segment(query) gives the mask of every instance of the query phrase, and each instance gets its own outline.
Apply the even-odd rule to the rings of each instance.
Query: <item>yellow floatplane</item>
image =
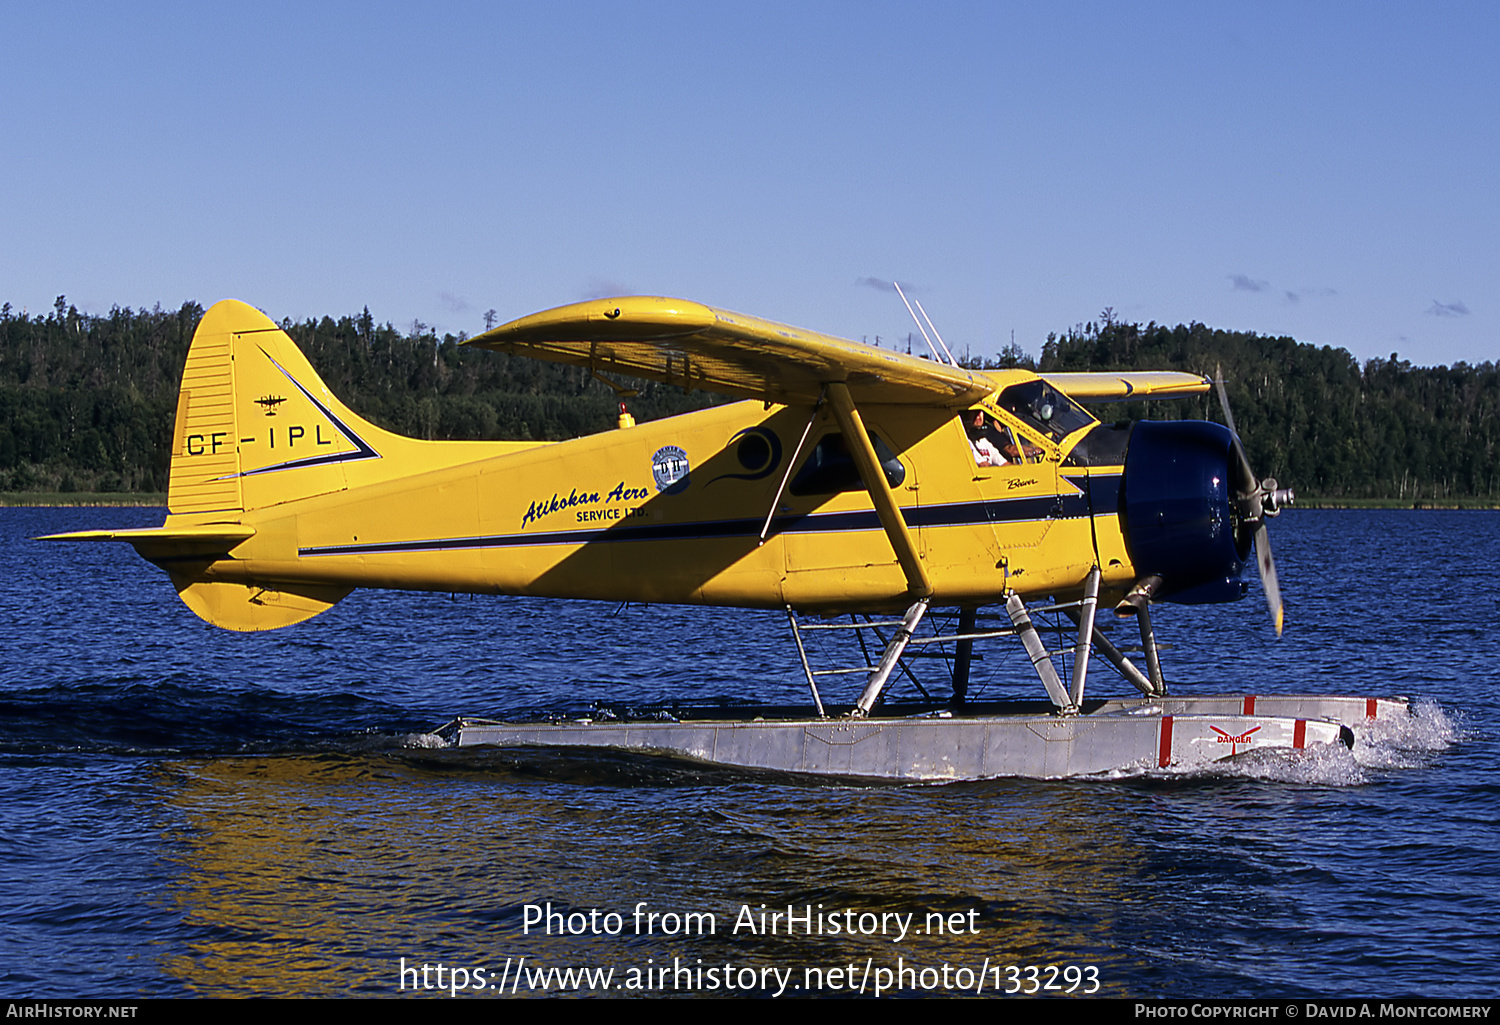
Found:
[[[682,415],[562,442],[422,442],[389,433],[358,417],[330,392],[289,337],[257,309],[227,300],[206,312],[188,354],[174,425],[167,521],[159,528],[57,534],[58,539],[125,541],[166,572],[188,608],[218,627],[249,632],[298,624],[362,587],[785,610],[813,699],[804,712],[729,718],[721,711],[646,720],[519,723],[460,718],[446,736],[457,744],[596,746],[657,752],[735,766],[863,778],[926,779],[1067,775],[1144,767],[1194,766],[1247,751],[1351,742],[1350,724],[1406,711],[1400,699],[1264,695],[1168,696],[1150,620],[1154,602],[1229,602],[1245,593],[1241,573],[1253,547],[1278,633],[1283,616],[1265,526],[1291,494],[1254,475],[1232,426],[1190,421],[1102,425],[1078,403],[1205,393],[1212,381],[1184,373],[1037,373],[964,369],[937,347],[924,359],[668,297],[625,297],[584,302],[528,316],[471,339],[471,345],[706,391],[744,400]],[[965,700],[973,643],[997,637],[1019,639],[1048,698],[1041,708],[990,708]],[[850,628],[879,638],[880,655],[855,669],[864,686],[852,704],[826,703],[802,640],[809,629]],[[886,706],[883,692],[905,657],[936,645],[951,653],[951,697],[917,711]],[[1139,622],[1143,669],[1095,628],[1101,601]],[[1095,652],[1139,692],[1105,701],[1084,694]],[[1077,635],[1063,652],[1048,650],[1031,618],[1040,608],[1070,617]],[[957,630],[941,637],[922,630],[929,609],[957,609]]]

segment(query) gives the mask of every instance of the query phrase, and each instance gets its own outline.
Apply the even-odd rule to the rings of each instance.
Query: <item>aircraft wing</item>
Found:
[[[987,375],[856,342],[672,298],[639,296],[593,300],[545,311],[503,325],[471,339],[467,344],[587,368],[596,373],[615,373],[695,389],[783,404],[816,402],[829,382],[845,382],[855,402],[962,406],[995,392],[996,384]]]
[[[1210,379],[1203,376],[1179,372],[1149,372],[1124,371],[1110,372],[1043,373],[1039,375],[1072,398],[1079,401],[1118,402],[1151,399],[1177,398],[1207,392],[1211,386]]]

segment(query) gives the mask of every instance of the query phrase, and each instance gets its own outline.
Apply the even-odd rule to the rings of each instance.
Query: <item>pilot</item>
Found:
[[[1009,461],[988,435],[985,413],[981,410],[975,410],[971,419],[965,418],[965,428],[977,467],[1004,466]]]

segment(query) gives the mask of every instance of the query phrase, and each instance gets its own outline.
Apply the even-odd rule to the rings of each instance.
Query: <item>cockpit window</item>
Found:
[[[1060,441],[1073,432],[1094,422],[1091,416],[1063,393],[1043,380],[1037,380],[1011,386],[1000,394],[998,404],[1056,441]]]
[[[977,468],[992,467],[1040,461],[1044,454],[1042,449],[1031,440],[979,409],[972,409],[962,414],[961,419]]]

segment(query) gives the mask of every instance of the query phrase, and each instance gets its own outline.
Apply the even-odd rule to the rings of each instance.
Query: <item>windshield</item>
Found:
[[[1094,422],[1093,417],[1063,393],[1042,379],[1012,386],[1004,390],[999,397],[998,405],[1039,429],[1058,443],[1069,434]]]

